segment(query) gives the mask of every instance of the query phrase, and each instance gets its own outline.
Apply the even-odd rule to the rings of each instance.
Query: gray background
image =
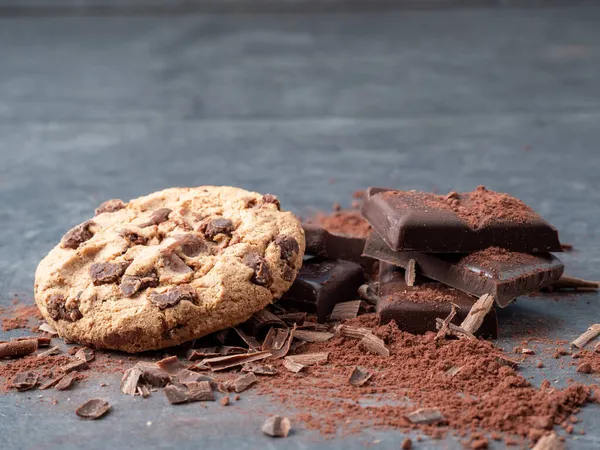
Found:
[[[352,191],[374,185],[427,190],[470,190],[480,184],[523,198],[560,230],[562,241],[574,244],[577,251],[562,256],[571,275],[599,279],[600,221],[600,8],[592,5],[566,8],[457,8],[421,11],[402,9],[378,12],[209,14],[200,10],[161,15],[146,11],[97,12],[67,8],[59,13],[11,7],[7,2],[0,9],[0,81],[0,305],[8,305],[14,293],[31,302],[33,274],[37,263],[71,226],[89,217],[100,202],[111,197],[127,199],[175,185],[233,185],[278,195],[285,207],[303,215],[339,202],[349,206]],[[54,448],[363,448],[399,448],[401,433],[366,430],[360,435],[328,441],[298,426],[293,438],[273,441],[257,432],[267,410],[282,411],[282,407],[250,394],[234,407],[188,405],[171,408],[160,394],[145,400],[120,395],[117,376],[104,376],[110,387],[100,388],[94,379],[70,392],[33,392],[0,396],[0,433],[3,449]],[[571,339],[600,319],[597,295],[523,299],[501,313],[502,336],[498,343],[509,350],[528,334],[520,322],[557,338]],[[521,372],[537,384],[545,377],[563,386],[568,378],[598,382],[598,376],[581,376],[571,367],[559,371],[558,362],[544,353],[530,359]],[[94,394],[110,399],[114,410],[102,422],[82,422],[73,415],[74,407]],[[587,434],[568,441],[571,448],[599,448],[598,407],[586,407],[581,414]],[[441,442],[424,441],[417,448],[460,448],[453,439]],[[537,358],[546,360],[546,370],[532,368]],[[1,338],[27,332],[0,333]]]

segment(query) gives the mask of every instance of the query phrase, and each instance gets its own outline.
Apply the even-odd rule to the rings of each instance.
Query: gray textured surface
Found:
[[[0,18],[0,304],[8,304],[14,292],[29,300],[35,265],[70,227],[88,217],[101,201],[114,197],[126,199],[174,185],[227,184],[278,194],[284,205],[303,215],[337,202],[348,203],[353,191],[373,184],[412,189],[469,190],[480,184],[521,197],[560,229],[562,240],[574,244],[577,250],[563,256],[570,274],[597,279],[600,260],[600,82],[600,8],[500,10],[311,15],[241,15],[103,18]],[[100,389],[95,381],[67,393],[33,393],[0,395],[0,431],[3,449],[71,448],[360,448],[378,438],[377,448],[399,448],[400,433],[365,430],[362,435],[328,442],[302,429],[285,441],[268,440],[257,432],[268,404],[251,394],[235,407],[167,406],[159,394],[145,401],[119,395],[117,377],[106,376],[110,387]],[[510,349],[527,333],[513,323],[521,321],[546,329],[550,336],[570,339],[600,318],[599,297],[589,294],[560,300],[524,299],[501,313],[502,345]],[[92,394],[110,398],[114,408],[105,420],[93,423],[76,420],[72,408]],[[569,442],[572,448],[598,448],[598,407],[587,407],[581,414],[587,434]],[[543,371],[526,364],[522,372],[538,384],[544,377],[564,384],[567,378],[584,379],[571,368],[560,370],[551,358]],[[426,441],[417,448],[455,448],[457,443]]]

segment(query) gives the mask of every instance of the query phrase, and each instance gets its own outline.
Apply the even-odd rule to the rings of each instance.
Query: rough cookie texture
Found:
[[[278,198],[231,187],[204,186],[196,188],[172,188],[130,201],[110,200],[101,205],[93,218],[71,229],[38,266],[35,279],[35,299],[42,314],[64,338],[92,347],[135,352],[169,347],[240,323],[288,291],[301,265],[305,247],[304,232],[293,213],[281,211]]]

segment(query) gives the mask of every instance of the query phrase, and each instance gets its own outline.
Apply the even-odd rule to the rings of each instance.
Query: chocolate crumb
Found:
[[[89,348],[85,347],[83,347],[76,352],[74,356],[82,361],[86,362],[90,362],[94,360],[95,358],[95,354],[93,350]]]
[[[405,415],[405,418],[414,424],[430,424],[437,423],[443,421],[443,416],[439,409],[435,408],[421,408]]]
[[[221,398],[220,403],[223,406],[228,406],[230,403],[230,398],[227,396],[225,396]]]
[[[412,450],[413,446],[412,445],[412,441],[410,438],[406,438],[402,441],[401,448],[403,450]]]
[[[291,428],[291,424],[288,418],[284,417],[276,416],[272,416],[265,421],[262,427],[263,433],[268,435],[272,437],[287,437],[289,433]]]
[[[577,372],[579,372],[585,374],[589,374],[593,372],[593,370],[591,364],[587,362],[583,362],[585,363],[581,363],[577,368]]]
[[[356,365],[348,380],[351,385],[359,387],[364,385],[371,378],[372,374],[365,369]]]
[[[109,411],[110,407],[109,403],[105,400],[101,399],[90,399],[83,404],[76,410],[76,414],[80,417],[84,419],[90,420],[94,420],[99,418],[103,416]]]

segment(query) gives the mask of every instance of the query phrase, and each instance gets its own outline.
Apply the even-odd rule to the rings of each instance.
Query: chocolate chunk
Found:
[[[76,249],[84,242],[92,238],[93,234],[90,229],[94,222],[89,220],[77,226],[68,231],[63,237],[61,243],[62,247],[67,248]]]
[[[299,245],[295,238],[290,236],[280,235],[275,238],[274,242],[280,249],[280,258],[285,261],[289,264],[292,264],[297,256],[300,250]]]
[[[75,380],[75,375],[76,374],[72,373],[61,378],[57,383],[55,387],[56,390],[62,391],[67,390],[71,388]]]
[[[161,253],[161,261],[165,268],[172,272],[183,274],[189,273],[193,271],[176,253],[167,250]]]
[[[398,251],[414,251],[440,253],[471,253],[491,247],[499,247],[514,251],[529,253],[555,251],[562,251],[557,230],[545,221],[530,208],[518,199],[480,187],[474,192],[456,194],[458,199],[453,196],[449,198],[428,193],[408,191],[396,191],[379,188],[369,188],[361,210],[363,215],[391,249]]]
[[[118,199],[111,199],[102,203],[95,211],[95,215],[98,215],[107,212],[111,213],[122,209],[126,207],[126,204],[122,200]]]
[[[212,240],[219,234],[223,234],[231,237],[232,233],[234,230],[234,226],[232,221],[228,219],[222,218],[217,218],[210,221],[202,225],[201,229],[207,239]]]
[[[280,299],[279,303],[283,308],[311,313],[317,313],[319,322],[323,323],[331,312],[337,303],[356,299],[358,287],[364,282],[362,266],[349,261],[323,261],[316,259],[312,259],[305,261],[290,289]]]
[[[484,294],[491,294],[500,307],[504,307],[519,296],[536,291],[557,281],[563,273],[564,267],[559,259],[548,253],[529,254],[513,252],[498,248],[490,248],[470,254],[433,254],[414,252],[394,252],[385,244],[380,236],[374,232],[369,236],[364,253],[376,259],[407,268],[411,259],[415,260],[420,274],[478,297]]]
[[[266,204],[273,204],[278,208],[276,209],[280,210],[280,203],[277,197],[271,194],[265,194],[262,199],[263,205]]]
[[[352,236],[336,233],[332,233],[319,226],[308,224],[303,224],[302,226],[305,233],[306,245],[306,253],[312,256],[333,260],[345,260],[354,262],[360,264],[366,268],[372,267],[374,260],[362,255],[365,244],[365,238]]]
[[[135,367],[141,371],[140,380],[154,387],[163,387],[167,385],[171,380],[170,375],[161,369],[157,364],[144,362],[138,362]]]
[[[206,243],[202,240],[196,236],[192,234],[182,234],[184,235],[175,236],[174,239],[176,240],[178,247],[183,254],[188,257],[194,257],[206,250]]]
[[[183,300],[187,300],[193,303],[196,301],[197,297],[195,289],[189,285],[181,285],[172,288],[163,293],[152,292],[149,296],[149,300],[157,305],[162,310],[176,305]]]
[[[285,417],[276,416],[272,416],[265,421],[261,429],[263,433],[269,436],[274,437],[287,437],[291,429],[291,425],[289,419]]]
[[[147,238],[143,236],[132,230],[124,229],[118,231],[118,234],[123,237],[129,241],[131,245],[145,245],[147,242]]]
[[[61,367],[61,370],[65,373],[75,372],[89,369],[89,363],[83,360],[77,359],[72,362]]]
[[[155,225],[159,225],[159,224],[167,221],[168,217],[172,210],[168,208],[160,208],[160,209],[153,211],[151,215],[149,220],[140,226],[142,228]]]
[[[271,285],[272,281],[272,277],[267,261],[261,256],[256,253],[249,253],[244,256],[243,260],[244,264],[254,270],[254,272],[251,278],[252,283],[261,286],[267,287]]]
[[[127,395],[134,396],[137,392],[138,383],[140,379],[142,373],[140,369],[136,367],[126,370],[122,378],[120,385],[121,392]]]
[[[64,320],[72,322],[79,320],[83,317],[77,305],[72,305],[67,308],[65,298],[60,294],[52,294],[48,300],[46,306],[48,313],[53,320]]]
[[[31,372],[18,372],[11,381],[10,387],[14,388],[20,391],[24,391],[29,390],[35,387],[38,381],[38,377],[35,373]]]
[[[365,369],[359,366],[355,366],[355,367],[348,380],[351,385],[358,387],[362,386],[372,377],[372,373],[369,372]]]
[[[94,285],[98,286],[98,285],[114,283],[118,282],[131,262],[122,262],[116,263],[102,262],[91,264],[89,272]]]
[[[254,373],[251,372],[244,375],[242,375],[234,379],[231,385],[234,392],[240,393],[248,389],[249,387],[258,382],[258,379]]]
[[[412,287],[406,286],[404,270],[389,264],[381,263],[379,276],[380,286],[380,297],[377,306],[377,312],[382,325],[394,320],[401,330],[415,334],[422,334],[428,331],[436,331],[436,319],[444,319],[451,314],[452,304],[458,305],[455,317],[451,320],[453,324],[458,325],[464,321],[475,302],[474,298],[465,293],[436,282],[428,280],[424,280]],[[495,311],[493,308],[486,316],[477,334],[486,337],[496,338],[498,334],[498,324]]]
[[[80,360],[86,362],[90,362],[94,360],[95,358],[95,353],[92,349],[85,347],[83,347],[76,352],[74,356]]]
[[[253,314],[247,321],[240,325],[248,334],[261,340],[263,340],[266,335],[271,328],[285,328],[286,324],[277,316],[272,313],[267,309],[263,309]]]
[[[90,420],[98,419],[104,415],[109,411],[110,407],[109,403],[102,399],[91,399],[82,404],[78,409],[77,407],[76,413],[79,417]]]
[[[187,403],[188,399],[187,389],[183,386],[175,385],[170,385],[165,387],[163,391],[166,397],[170,404],[176,404]]]
[[[153,271],[148,273],[144,275],[136,276],[132,276],[128,275],[124,276],[121,282],[120,287],[121,291],[125,296],[129,297],[140,291],[149,287],[154,287],[158,286],[159,281],[157,273]]]

